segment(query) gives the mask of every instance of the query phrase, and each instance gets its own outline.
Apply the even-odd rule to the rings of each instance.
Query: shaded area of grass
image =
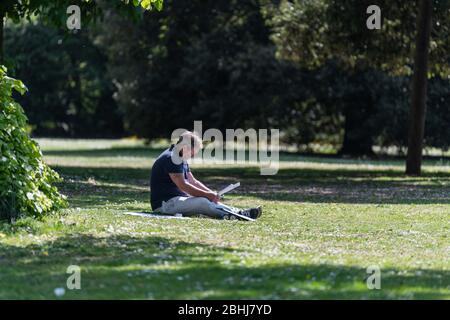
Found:
[[[266,200],[323,203],[337,203],[408,204],[450,204],[450,173],[442,172],[434,174],[426,174],[422,177],[406,177],[399,172],[378,170],[362,171],[347,169],[336,170],[322,169],[281,169],[276,176],[260,176],[258,168],[196,168],[194,171],[197,177],[216,188],[220,188],[231,182],[241,181],[242,187],[234,193],[241,194]],[[91,200],[87,199],[81,201],[98,202],[95,194],[113,196],[121,195],[122,199],[128,201],[130,197],[141,200],[149,199],[149,187],[150,169],[122,168],[68,167],[54,167],[67,181],[60,187],[69,195],[74,196],[87,194]]]
[[[96,149],[92,150],[86,149],[64,150],[64,149],[49,150],[45,152],[46,156],[81,157],[97,158],[108,157],[126,157],[130,156],[135,157],[155,157],[161,153],[165,149],[161,148],[150,148],[143,146],[136,146],[134,147],[117,147],[102,149]]]
[[[156,236],[134,238],[126,235],[114,235],[103,237],[79,234],[74,234],[38,245],[34,244],[25,247],[5,246],[0,247],[0,265],[6,273],[2,271],[2,278],[7,278],[12,287],[0,289],[0,298],[47,298],[52,296],[54,288],[63,287],[67,277],[65,271],[69,265],[82,265],[82,290],[67,291],[66,298],[144,298],[167,299],[201,298],[218,299],[253,298],[297,299],[302,298],[323,298],[327,299],[336,297],[354,299],[363,298],[389,298],[391,293],[398,297],[434,299],[448,297],[448,285],[447,281],[450,277],[450,271],[383,268],[382,290],[367,290],[366,279],[369,275],[364,269],[352,266],[336,265],[308,265],[283,263],[254,266],[241,265],[239,254],[241,250],[189,242],[176,242],[169,239]],[[28,282],[26,287],[21,285]]]

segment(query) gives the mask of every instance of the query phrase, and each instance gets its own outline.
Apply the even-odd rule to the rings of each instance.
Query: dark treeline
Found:
[[[273,13],[258,1],[217,0],[213,1],[165,1],[164,11],[143,15],[142,20],[136,22],[110,11],[95,27],[88,26],[74,35],[35,22],[9,26],[5,33],[6,60],[14,76],[24,81],[30,91],[29,95],[18,97],[28,116],[35,136],[82,137],[115,137],[135,135],[149,139],[169,136],[178,127],[191,128],[194,120],[202,120],[204,128],[280,128],[284,142],[297,145],[332,144],[343,154],[371,154],[373,145],[406,147],[407,143],[410,79],[406,77],[392,77],[380,71],[361,66],[351,72],[341,69],[339,64],[332,61],[316,70],[305,70],[292,61],[283,60],[277,57],[270,21]],[[425,145],[448,149],[450,141],[450,119],[448,104],[450,100],[450,81],[438,78],[430,80]]]

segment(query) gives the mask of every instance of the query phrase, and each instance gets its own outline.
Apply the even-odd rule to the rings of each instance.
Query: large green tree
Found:
[[[21,104],[27,115],[34,136],[95,137],[116,137],[123,136],[123,115],[113,98],[114,92],[114,85],[106,69],[109,62],[104,53],[95,45],[96,37],[92,36],[96,27],[90,27],[74,34],[67,36],[65,31],[38,23],[26,23],[18,25],[8,25],[5,34],[5,47],[8,48],[6,57],[7,63],[10,67],[10,74],[27,84],[28,94],[21,96],[17,95],[17,101]]]
[[[9,19],[14,22],[18,22],[23,19],[28,19],[34,16],[38,16],[42,19],[50,22],[56,25],[65,25],[67,18],[67,8],[71,5],[78,5],[81,10],[83,23],[88,23],[102,16],[104,8],[113,8],[118,9],[132,13],[129,4],[141,7],[146,10],[150,10],[154,8],[161,11],[164,0],[102,0],[98,1],[90,0],[0,0],[0,64],[2,64],[4,59],[4,44],[3,37],[5,20]]]
[[[327,0],[307,1],[293,0],[291,1],[282,1],[273,19],[275,28],[274,37],[279,49],[279,55],[291,59],[311,68],[317,67],[331,60],[335,60],[351,72],[357,68],[374,67],[395,75],[412,75],[410,123],[407,174],[420,174],[426,100],[426,85],[428,76],[449,76],[450,66],[448,62],[448,53],[450,49],[450,0],[422,0],[418,1],[386,0],[377,1],[377,5],[381,8],[382,24],[381,30],[372,30],[365,26],[368,18],[367,9],[374,2],[367,0]]]
[[[233,127],[281,127],[280,121],[291,121],[293,117],[289,115],[289,107],[301,100],[306,100],[306,92],[292,90],[294,77],[297,83],[308,84],[307,75],[302,76],[292,62],[280,62],[275,59],[275,49],[269,38],[270,31],[261,12],[261,6],[258,0],[246,1],[232,0],[184,1],[167,0],[163,11],[147,17],[139,26],[112,14],[101,26],[105,29],[102,33],[104,47],[110,58],[110,71],[117,85],[119,105],[124,106],[127,126],[134,133],[147,138],[167,137],[174,129],[191,127],[194,120],[203,119],[204,126],[223,129]],[[299,104],[294,112],[300,113],[306,108]],[[309,126],[304,126],[303,131],[309,130]]]
[[[24,95],[26,89],[25,85],[20,81],[7,76],[5,67],[0,65],[0,152],[1,156],[0,163],[0,218],[14,219],[25,215],[39,217],[46,213],[57,210],[65,205],[65,201],[52,184],[58,180],[58,175],[45,165],[39,146],[30,138],[26,129],[27,119],[21,107],[13,98],[13,92],[17,91]],[[22,18],[30,17],[34,14],[43,15],[46,19],[57,20],[65,17],[64,13],[67,7],[68,1],[20,0],[5,0],[0,3],[1,46],[3,47],[3,26],[5,17],[18,21]],[[139,5],[149,9],[152,2],[161,5],[161,0],[145,0],[141,1],[132,1],[135,6]],[[86,14],[91,12],[93,16],[97,14],[94,5],[94,1],[79,1],[80,5],[86,4],[91,6],[92,11],[86,10]],[[0,56],[3,60],[3,51]]]

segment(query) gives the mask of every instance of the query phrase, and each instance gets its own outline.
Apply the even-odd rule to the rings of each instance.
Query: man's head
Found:
[[[201,139],[198,135],[194,133],[189,131],[185,131],[185,132],[181,134],[177,143],[176,144],[176,148],[179,150],[181,158],[185,160],[195,156],[199,151],[199,150],[203,148],[203,144]]]

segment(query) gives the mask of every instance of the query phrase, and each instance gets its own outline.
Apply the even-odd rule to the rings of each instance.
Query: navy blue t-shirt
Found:
[[[166,150],[158,157],[153,165],[151,173],[151,180],[150,184],[151,188],[151,204],[153,211],[161,207],[163,201],[167,201],[171,198],[179,196],[189,196],[179,189],[173,182],[168,173],[183,173],[186,180],[187,178],[187,172],[190,172],[189,165],[184,161],[179,164],[175,164],[172,160],[172,151],[175,145],[173,145],[168,149]]]

